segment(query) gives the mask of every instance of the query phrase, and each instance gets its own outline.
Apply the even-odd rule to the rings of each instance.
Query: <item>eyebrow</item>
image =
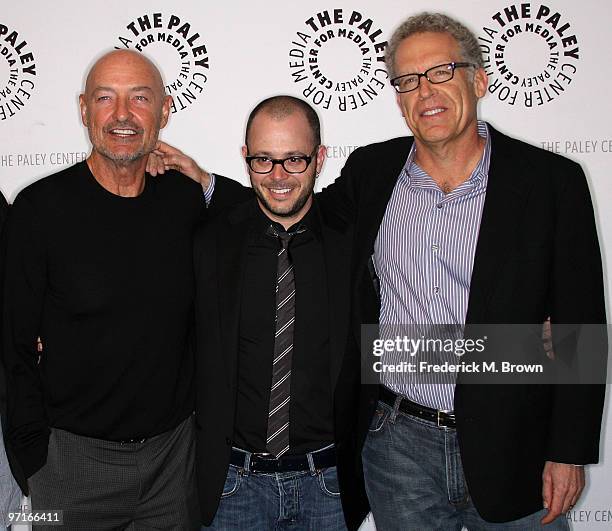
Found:
[[[133,92],[144,91],[154,92],[152,88],[148,86],[137,86],[135,87],[130,87],[129,90]],[[114,92],[117,90],[113,87],[105,86],[99,86],[94,88],[93,92],[106,91]]]

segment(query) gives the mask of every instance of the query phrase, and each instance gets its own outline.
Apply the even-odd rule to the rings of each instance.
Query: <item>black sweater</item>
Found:
[[[134,199],[117,196],[100,187],[84,162],[28,186],[16,198],[7,223],[4,329],[4,353],[8,384],[8,440],[27,478],[46,461],[49,427],[57,427],[80,435],[111,440],[149,437],[173,428],[193,411],[192,313],[193,309],[192,233],[205,208],[201,186],[174,171],[155,178],[147,177],[143,193]],[[40,358],[36,350],[36,338],[40,335],[44,348]]]

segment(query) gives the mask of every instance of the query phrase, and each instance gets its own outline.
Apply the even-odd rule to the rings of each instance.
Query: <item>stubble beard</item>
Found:
[[[150,150],[148,153],[143,147],[134,152],[130,153],[115,153],[110,151],[104,147],[96,148],[96,149],[101,155],[108,159],[112,161],[116,164],[120,166],[127,165],[142,158],[150,153]]]
[[[280,210],[275,206],[270,204],[264,194],[258,186],[253,188],[256,195],[259,200],[269,212],[281,218],[288,218],[293,216],[300,212],[312,194],[314,187],[314,178],[312,184],[313,185],[303,189],[301,194],[297,198],[289,210]]]

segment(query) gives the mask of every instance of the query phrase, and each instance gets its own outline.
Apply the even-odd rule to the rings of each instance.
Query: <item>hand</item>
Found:
[[[199,167],[195,161],[176,148],[173,147],[166,143],[159,141],[154,149],[148,157],[146,170],[150,175],[154,176],[165,173],[165,171],[170,169],[179,171],[202,185],[204,189],[208,188],[210,181],[210,175],[205,171]]]
[[[542,492],[544,508],[548,509],[548,513],[542,518],[541,523],[543,525],[550,523],[561,514],[565,513],[576,504],[585,486],[585,480],[584,467],[548,461],[545,464],[542,476],[543,484]]]

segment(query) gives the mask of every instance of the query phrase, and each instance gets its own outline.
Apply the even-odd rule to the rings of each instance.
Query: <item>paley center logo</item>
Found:
[[[294,82],[299,85],[305,99],[324,109],[336,109],[340,111],[354,110],[366,105],[375,99],[384,89],[388,76],[384,61],[384,53],[387,43],[384,39],[383,32],[372,19],[355,10],[335,9],[320,12],[306,20],[303,27],[297,31],[289,47],[289,71]]]
[[[0,122],[12,117],[25,106],[35,90],[36,72],[35,57],[27,42],[17,30],[0,22]]]
[[[166,93],[173,96],[172,113],[188,109],[203,92],[209,73],[209,58],[207,49],[199,32],[194,29],[191,23],[176,15],[157,12],[140,16],[127,24],[125,34],[117,37],[122,46],[115,46],[116,49],[133,49],[147,54],[160,65],[166,84]]]
[[[500,101],[510,105],[521,105],[527,108],[537,107],[551,102],[567,91],[577,71],[580,57],[579,41],[570,22],[564,14],[544,4],[521,3],[511,5],[494,13],[489,24],[483,27],[479,40],[489,80],[489,92]]]

